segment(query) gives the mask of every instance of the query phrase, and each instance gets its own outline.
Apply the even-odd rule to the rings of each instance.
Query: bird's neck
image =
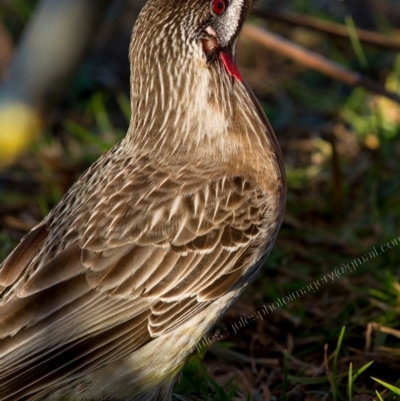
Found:
[[[161,44],[154,41],[154,46],[141,44],[139,33],[135,33],[131,51],[131,94],[132,118],[126,140],[130,142],[135,152],[147,154],[159,161],[164,159],[169,162],[174,160],[178,163],[191,163],[203,160],[217,164],[223,163],[234,164],[239,170],[242,164],[248,166],[249,158],[253,158],[254,167],[260,171],[279,163],[280,152],[276,150],[274,134],[266,125],[265,118],[254,103],[245,83],[230,75],[222,65],[210,66],[204,56],[202,49],[194,44],[190,46],[171,45],[167,42]]]
[[[199,56],[196,62],[184,60],[178,60],[174,63],[163,65],[157,60],[142,68],[136,64],[132,73],[132,118],[128,137],[139,149],[147,149],[151,154],[163,155],[167,154],[171,157],[204,157],[206,153],[213,153],[213,159],[224,159],[246,148],[250,151],[253,146],[268,146],[265,136],[265,127],[246,90],[243,83],[230,76],[222,69],[218,71],[209,68],[206,62]]]

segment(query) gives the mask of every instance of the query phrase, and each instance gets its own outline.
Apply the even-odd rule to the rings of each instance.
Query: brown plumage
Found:
[[[135,25],[130,52],[132,95],[132,117],[127,136],[93,165],[75,184],[44,220],[27,235],[0,268],[0,401],[57,400],[64,396],[74,400],[118,399],[141,400],[170,400],[173,381],[193,347],[253,278],[271,249],[281,223],[285,204],[285,181],[281,154],[274,134],[260,107],[236,67],[234,54],[237,36],[252,5],[252,0],[149,0]]]

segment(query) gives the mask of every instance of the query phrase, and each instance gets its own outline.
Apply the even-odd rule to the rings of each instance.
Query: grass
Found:
[[[264,50],[255,48],[241,62],[277,132],[285,158],[288,181],[288,200],[286,217],[275,247],[258,278],[211,332],[224,334],[224,339],[209,346],[190,358],[175,389],[177,399],[204,400],[374,400],[396,400],[400,394],[400,293],[399,274],[400,248],[400,142],[400,107],[389,101],[373,96],[361,89],[349,88],[276,57],[272,58]],[[55,121],[44,135],[18,163],[0,175],[0,259],[4,258],[28,228],[42,219],[65,191],[97,157],[122,137],[129,121],[129,100],[126,93],[107,88],[87,93],[76,82]],[[353,44],[324,37],[317,37],[317,49],[335,59],[355,68],[365,61],[371,74],[377,76],[386,71],[386,84],[394,91],[400,91],[400,57],[387,53],[380,64],[373,63],[383,52],[374,48],[360,46],[357,38],[352,36]],[[27,1],[19,17],[17,8],[9,6],[8,21],[14,22],[15,37],[32,3]],[[246,325],[238,323],[296,292],[301,295],[259,318],[248,319]],[[293,6],[311,13],[308,2],[297,0]],[[353,20],[348,19],[348,29],[354,32]],[[364,255],[365,261],[353,266]]]

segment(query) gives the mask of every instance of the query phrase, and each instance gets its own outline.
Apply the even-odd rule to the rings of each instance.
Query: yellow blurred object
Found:
[[[11,62],[8,66],[6,76],[1,80],[0,91],[0,168],[8,165],[33,141],[44,122],[40,117],[47,115],[46,111],[56,106],[57,102],[63,95],[68,82],[79,63],[86,49],[97,34],[100,23],[109,6],[114,0],[41,0],[37,2],[36,10],[26,27],[16,48]],[[1,43],[0,56],[6,50],[5,44]]]
[[[376,135],[370,134],[364,138],[364,145],[368,148],[372,150],[374,150],[378,149],[380,145],[380,141],[378,137]]]
[[[0,106],[0,167],[3,167],[11,163],[16,157],[36,136],[41,126],[41,122],[37,113],[23,103],[9,103]]]
[[[377,99],[378,109],[385,123],[398,128],[400,121],[400,108],[399,104],[391,100],[382,97]],[[397,55],[395,62],[394,70],[387,76],[385,88],[394,92],[395,93],[400,93],[400,55]]]

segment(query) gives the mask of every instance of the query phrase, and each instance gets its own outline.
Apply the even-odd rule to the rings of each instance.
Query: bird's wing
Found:
[[[3,288],[3,297],[0,301],[0,357],[5,362],[0,370],[0,382],[8,379],[10,392],[22,386],[27,377],[39,383],[69,377],[80,370],[89,371],[126,355],[144,343],[182,324],[230,289],[252,267],[252,242],[269,230],[262,224],[270,212],[266,195],[241,177],[219,177],[214,169],[198,171],[194,165],[190,170],[167,171],[136,160],[135,166],[112,165],[112,171],[88,172],[68,193],[42,226],[28,234],[0,269],[0,284]],[[112,178],[107,182],[103,181],[102,174]]]

